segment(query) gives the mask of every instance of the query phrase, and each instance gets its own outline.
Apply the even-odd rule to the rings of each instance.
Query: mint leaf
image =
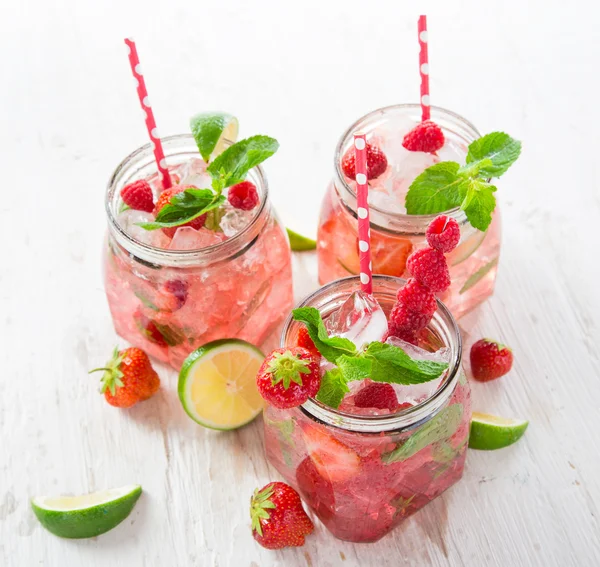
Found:
[[[480,168],[479,175],[486,178],[495,177],[499,177],[506,172],[511,165],[518,159],[521,151],[521,142],[514,139],[504,132],[493,132],[476,140],[469,145],[469,150],[466,159],[467,165],[486,160],[490,160],[491,164],[486,163],[484,167]]]
[[[213,178],[214,183],[223,184],[223,188],[239,183],[244,180],[249,170],[258,165],[274,154],[279,147],[278,141],[268,136],[258,135],[240,141],[234,144],[221,153],[208,167],[207,170]],[[223,177],[228,176],[225,181]]]
[[[348,339],[340,337],[329,337],[320,313],[315,307],[303,307],[292,310],[293,319],[305,323],[308,333],[316,347],[324,358],[331,362],[335,363],[340,356],[347,355],[352,355],[356,353],[356,347],[353,342]]]
[[[204,161],[208,163],[211,155],[214,151],[225,129],[235,118],[230,114],[219,112],[207,112],[194,115],[190,120],[190,127],[200,153]]]
[[[339,368],[335,368],[328,371],[322,376],[320,388],[317,394],[316,399],[322,403],[335,409],[337,409],[344,397],[349,391],[346,380],[342,372]]]
[[[405,460],[432,444],[447,439],[452,436],[459,426],[463,415],[463,408],[462,404],[454,404],[443,409],[439,413],[417,430],[405,441],[392,451],[382,455],[382,461],[387,464]]]
[[[492,219],[492,214],[495,209],[496,201],[494,194],[496,187],[480,179],[468,179],[462,183],[460,189],[463,196],[463,200],[460,206],[464,211],[468,219],[472,226],[482,231],[486,231]]]
[[[362,380],[370,377],[372,369],[371,361],[366,358],[358,356],[353,357],[346,355],[342,355],[337,359],[336,364],[337,366],[342,372],[347,383],[348,382]]]
[[[406,196],[405,204],[408,215],[420,215],[433,214],[446,211],[459,206],[461,201],[458,189],[459,185],[463,182],[463,178],[458,175],[459,163],[448,161],[438,163],[424,170],[412,183]]]
[[[448,364],[431,361],[422,361],[414,360],[400,348],[389,344],[374,342],[369,344],[364,354],[371,362],[371,373],[370,377],[373,381],[404,384],[418,384],[430,381],[439,377],[448,368]]]

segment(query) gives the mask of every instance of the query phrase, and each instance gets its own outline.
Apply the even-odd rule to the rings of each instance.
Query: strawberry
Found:
[[[133,317],[137,327],[141,334],[149,341],[161,347],[167,347],[168,344],[165,338],[156,325],[156,323],[144,315],[144,313],[138,308],[134,314]]]
[[[123,202],[131,209],[149,212],[153,212],[154,204],[152,190],[150,186],[146,180],[139,180],[122,187],[120,194]]]
[[[345,481],[356,474],[360,467],[360,458],[358,454],[350,448],[345,445],[320,428],[310,425],[302,426],[302,433],[307,451],[308,455],[314,463],[315,467],[321,476],[333,483]]]
[[[175,185],[161,192],[153,211],[155,216],[168,204],[173,196],[186,190],[191,188],[195,189],[197,187],[186,185],[187,186]],[[179,226],[188,226],[197,230],[203,227],[206,221],[207,215],[204,214],[187,223]],[[173,237],[178,227],[161,228],[165,234],[171,238]]]
[[[318,358],[321,357],[320,353],[316,347],[310,336],[306,327],[301,327],[298,332],[297,341],[297,346],[306,349]]]
[[[256,489],[251,499],[250,511],[252,523],[252,533],[255,540],[262,546],[268,549],[280,549],[286,547],[295,547],[302,546],[305,542],[305,536],[313,532],[315,526],[304,510],[300,497],[296,491],[288,485],[282,482],[273,482],[268,484],[260,490]]]
[[[388,163],[387,158],[383,151],[376,146],[366,143],[367,163],[367,174],[368,180],[373,180],[383,174],[387,168]],[[355,152],[352,146],[343,157],[341,165],[342,170],[347,177],[354,180],[356,177]]]
[[[405,136],[402,143],[403,147],[410,151],[419,151],[423,152],[434,153],[443,147],[445,140],[443,132],[439,126],[430,120],[428,120],[420,123],[407,134]]]
[[[304,348],[298,347],[276,349],[266,357],[257,374],[257,386],[262,397],[275,407],[282,409],[290,408],[298,406],[317,394],[321,382],[319,361],[311,352]]]
[[[504,345],[488,339],[481,339],[472,345],[470,353],[470,358],[472,375],[476,380],[484,382],[499,378],[509,372],[512,366],[513,360],[513,355],[511,349]]]
[[[296,480],[298,484],[298,488],[301,495],[315,511],[322,520],[326,520],[333,515],[335,508],[335,496],[332,484],[328,479],[321,476],[310,457],[306,457],[298,466],[296,470]]]
[[[134,347],[120,351],[116,347],[111,358],[104,368],[95,369],[89,372],[103,371],[101,391],[110,405],[122,408],[127,408],[154,395],[160,386],[160,380],[145,352]]]

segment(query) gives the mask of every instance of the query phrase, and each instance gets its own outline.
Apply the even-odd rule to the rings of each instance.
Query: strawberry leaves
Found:
[[[424,215],[440,213],[458,207],[463,210],[472,226],[482,231],[488,230],[496,204],[495,193],[496,187],[488,182],[489,178],[497,178],[504,174],[519,157],[521,150],[521,143],[503,132],[493,132],[474,141],[469,146],[465,165],[461,167],[458,163],[450,161],[437,163],[423,171],[412,183],[406,196],[405,202],[407,213],[411,215]]]

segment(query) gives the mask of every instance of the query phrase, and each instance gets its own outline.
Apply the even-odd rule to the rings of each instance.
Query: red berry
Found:
[[[354,399],[355,406],[362,408],[368,408],[387,409],[393,412],[397,410],[399,406],[397,396],[391,384],[374,382],[367,385],[358,392]]]
[[[450,276],[446,260],[444,254],[437,250],[430,248],[425,248],[413,252],[407,261],[407,268],[415,279],[435,293],[444,291],[448,289],[450,285]]]
[[[422,313],[410,310],[404,305],[399,302],[397,302],[392,309],[388,318],[388,329],[389,335],[394,336],[404,339],[403,335],[407,334],[411,336],[410,332],[415,332],[425,328],[432,319],[432,314]]]
[[[179,310],[186,302],[188,295],[188,290],[189,284],[181,280],[169,280],[162,285],[160,290],[162,299],[161,308],[166,311],[173,312]]]
[[[371,180],[375,179],[385,172],[388,164],[387,159],[382,150],[377,147],[367,143],[366,147],[367,153],[367,172],[368,180]],[[354,180],[356,176],[355,151],[352,146],[343,157],[341,166],[344,173],[347,177]]]
[[[197,188],[193,186],[186,186],[176,185],[164,190],[160,195],[153,210],[155,216],[159,213],[162,208],[168,204],[173,196],[190,188]],[[206,221],[207,215],[205,214],[189,222],[180,226],[190,227],[198,230],[203,227]],[[173,237],[178,227],[169,227],[162,229],[165,234],[171,238]]]
[[[304,348],[315,355],[320,358],[320,353],[316,347],[310,336],[306,327],[301,327],[298,332],[297,341],[297,346]]]
[[[398,302],[405,306],[408,310],[428,315],[433,315],[437,308],[437,303],[434,295],[429,288],[425,286],[413,278],[410,278],[402,289],[398,290],[397,298]]]
[[[471,369],[473,377],[479,381],[489,381],[500,377],[508,373],[512,366],[513,360],[513,354],[509,347],[488,339],[481,339],[472,345],[470,353]]]
[[[260,200],[258,192],[255,185],[248,181],[244,181],[229,188],[228,193],[228,202],[235,208],[247,211],[251,210],[257,206]]]
[[[419,151],[423,152],[434,153],[443,147],[445,140],[443,132],[439,126],[430,120],[428,120],[418,124],[404,137],[402,145],[409,151]]]
[[[143,336],[151,342],[161,347],[167,347],[168,343],[153,321],[144,315],[139,308],[134,314],[134,320],[138,329]]]
[[[445,215],[440,215],[433,220],[429,225],[426,232],[427,243],[433,248],[443,253],[448,253],[455,249],[460,239],[460,228],[456,220]]]
[[[267,356],[257,374],[257,386],[262,397],[275,407],[282,409],[290,408],[298,406],[317,394],[321,381],[319,360],[306,348],[296,347],[277,349]]]
[[[314,529],[314,525],[304,510],[300,497],[296,491],[288,485],[282,482],[271,482],[260,490],[256,489],[251,499],[251,507],[252,533],[254,538],[259,544],[268,549],[280,549],[286,547],[302,546],[305,542],[305,536],[310,534]]]
[[[132,209],[141,211],[152,212],[154,208],[153,194],[150,186],[146,180],[139,180],[122,187],[120,194],[123,202]]]
[[[318,515],[320,519],[325,520],[333,516],[335,509],[335,496],[332,483],[328,478],[321,475],[310,457],[306,457],[298,466],[296,470],[296,480],[298,484],[298,488],[301,495],[304,499]]]

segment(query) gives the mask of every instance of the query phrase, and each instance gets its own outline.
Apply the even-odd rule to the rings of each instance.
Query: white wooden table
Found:
[[[499,185],[504,227],[501,267],[495,296],[465,322],[476,336],[490,336],[510,344],[517,355],[512,373],[495,383],[474,386],[474,408],[532,421],[524,439],[511,448],[491,453],[469,452],[464,480],[376,545],[356,545],[335,540],[319,523],[304,548],[273,552],[258,547],[249,531],[248,500],[253,489],[279,477],[263,458],[261,420],[239,431],[218,434],[201,428],[186,417],[176,396],[176,373],[160,367],[163,388],[156,397],[126,412],[106,406],[87,370],[103,362],[116,342],[102,287],[100,256],[104,227],[104,188],[111,170],[125,154],[146,141],[122,41],[127,34],[136,38],[161,133],[182,133],[192,112],[209,109],[230,110],[240,118],[243,135],[266,132],[281,140],[281,152],[266,165],[274,201],[287,225],[307,234],[315,231],[320,199],[330,174],[336,138],[353,119],[376,107],[418,99],[416,12],[410,14],[402,2],[319,1],[288,2],[116,2],[17,0],[4,3],[0,20],[0,161],[2,165],[0,315],[0,566],[314,566],[480,565],[589,566],[600,564],[600,372],[599,233],[600,211],[598,151],[600,146],[597,65],[600,55],[594,16],[569,14],[558,1],[521,2],[517,12],[502,4],[432,2],[429,12],[432,101],[467,116],[484,132],[502,128],[524,142],[523,157]],[[93,540],[69,541],[53,537],[38,524],[28,505],[31,495],[84,492],[141,482],[145,492],[129,519],[114,531]],[[298,297],[315,285],[314,260],[305,256],[297,265]]]

